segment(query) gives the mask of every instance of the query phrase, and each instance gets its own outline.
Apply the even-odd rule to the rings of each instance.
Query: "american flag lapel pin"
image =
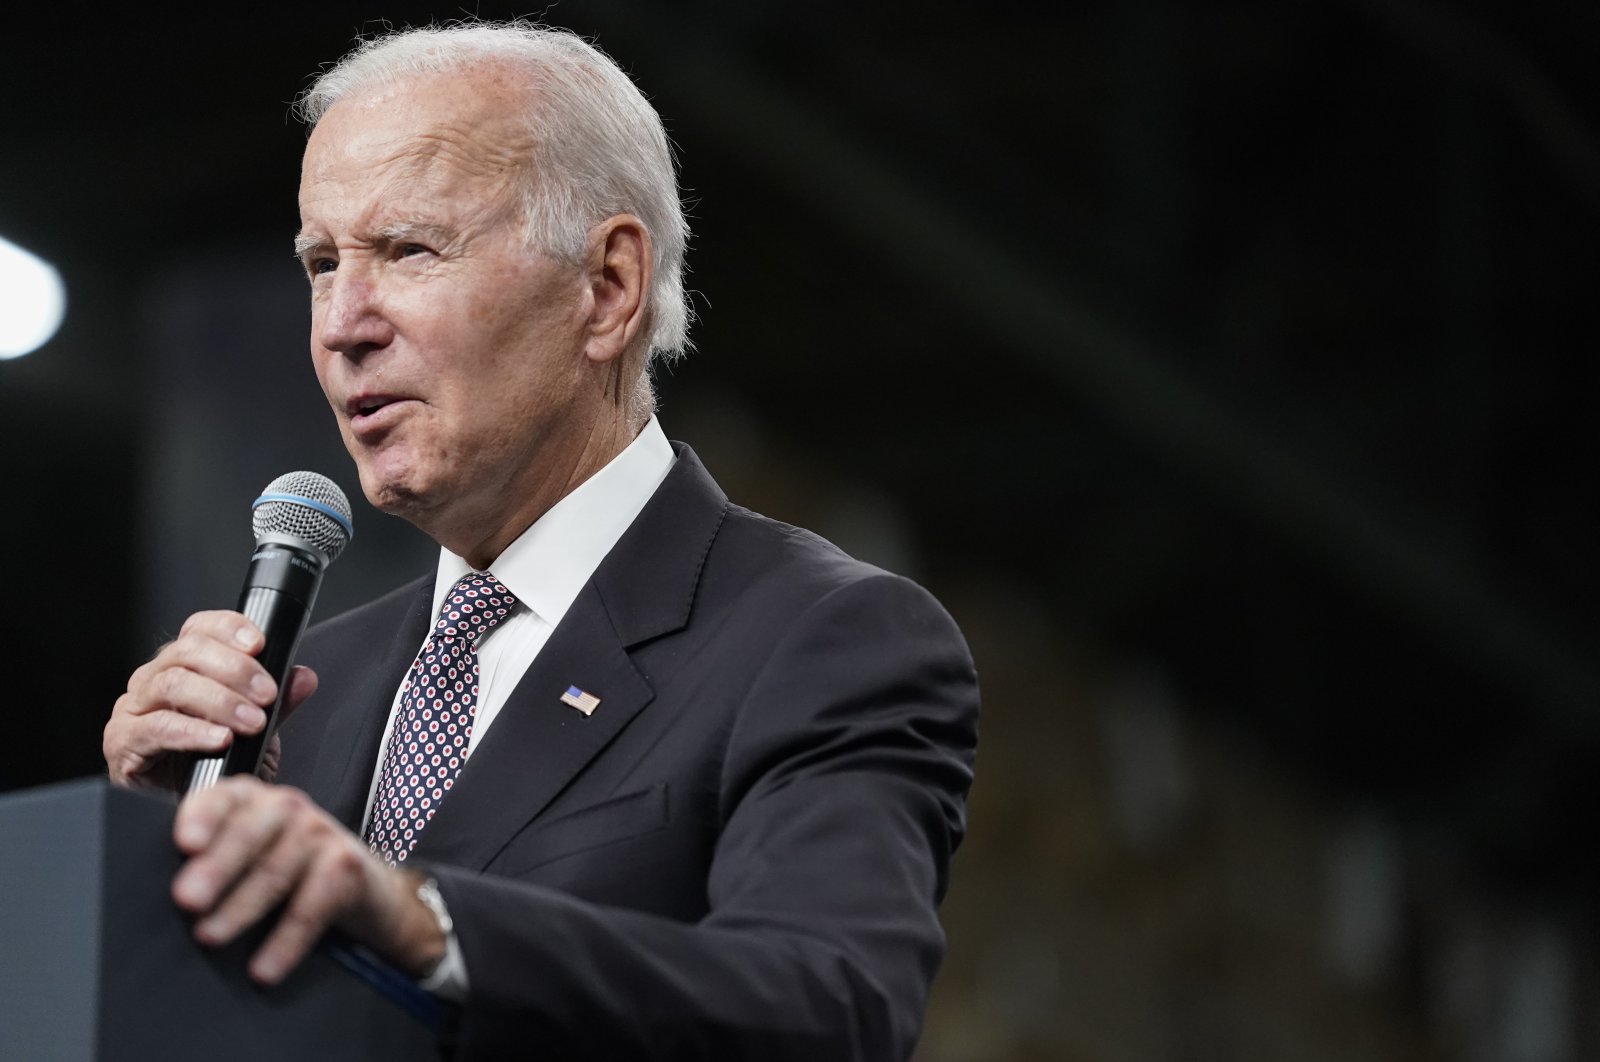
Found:
[[[591,715],[600,702],[600,697],[574,686],[570,686],[560,697],[561,702],[578,710],[586,716]]]

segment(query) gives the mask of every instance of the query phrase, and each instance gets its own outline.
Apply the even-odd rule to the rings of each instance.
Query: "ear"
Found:
[[[611,217],[591,231],[587,274],[591,296],[590,313],[585,355],[594,363],[618,362],[633,346],[644,329],[646,296],[652,277],[650,237],[642,222],[634,216],[625,214]]]

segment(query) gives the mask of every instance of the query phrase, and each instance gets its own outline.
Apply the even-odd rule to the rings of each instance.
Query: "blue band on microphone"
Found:
[[[252,503],[252,511],[264,503],[273,502],[284,502],[304,506],[329,516],[353,539],[353,526],[351,521],[340,513],[327,505],[303,496],[291,494],[263,494]]]

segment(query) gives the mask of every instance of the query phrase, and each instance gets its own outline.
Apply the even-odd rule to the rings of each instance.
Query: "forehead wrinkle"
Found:
[[[392,176],[379,194],[373,196],[359,213],[342,222],[334,221],[334,228],[345,233],[345,238],[366,246],[401,244],[414,241],[431,244],[438,248],[455,244],[463,238],[472,239],[514,216],[519,207],[516,198],[496,189],[492,194],[450,197],[420,196],[401,179]],[[294,239],[300,257],[341,241],[333,237],[303,232]],[[313,227],[313,232],[323,226],[319,223]]]
[[[461,123],[443,122],[406,137],[394,145],[378,162],[378,166],[392,166],[411,175],[427,173],[439,165],[466,177],[499,180],[517,177],[530,167],[533,148],[532,138],[512,123],[502,119],[489,122],[469,122],[464,129]]]
[[[371,215],[397,217],[400,222],[423,225],[433,224],[430,208],[449,203],[462,211],[457,221],[476,218],[480,223],[504,217],[507,212],[521,208],[517,192],[528,167],[527,156],[511,145],[488,149],[481,140],[469,140],[458,135],[426,133],[409,138],[372,167],[381,177],[383,192],[375,198]]]
[[[301,187],[302,212],[320,213],[324,202],[346,218],[340,227],[372,234],[387,223],[438,224],[455,233],[503,222],[522,211],[521,187],[532,169],[535,140],[525,122],[526,109],[492,86],[483,94],[463,100],[453,93],[454,105],[416,115],[421,121],[408,121],[405,106],[396,110],[396,101],[421,90],[409,85],[405,91],[375,94],[338,103],[314,132]],[[318,134],[330,137],[317,149]]]

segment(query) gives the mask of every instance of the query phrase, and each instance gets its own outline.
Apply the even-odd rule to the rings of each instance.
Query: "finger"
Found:
[[[281,832],[274,844],[249,867],[215,907],[196,924],[195,935],[203,944],[225,945],[260,920],[299,888],[316,851],[317,841],[307,838],[305,830],[290,825]]]
[[[269,740],[263,751],[260,763],[255,775],[264,782],[272,782],[276,777],[281,761],[281,741],[275,733]]]
[[[167,753],[212,753],[227,747],[233,733],[248,735],[259,733],[267,724],[263,707],[273,704],[277,686],[253,656],[265,643],[257,627],[237,612],[215,611],[193,614],[185,623],[179,637],[159,650],[154,658],[134,671],[125,694],[118,698],[103,733],[103,751],[111,780],[121,784],[157,782],[173,786],[179,763]]]
[[[105,728],[103,748],[111,780],[119,784],[127,784],[146,773],[169,752],[215,753],[227,748],[232,738],[232,731],[225,727],[191,716],[172,711],[160,711],[150,715],[114,717]]]
[[[180,803],[174,820],[173,837],[175,845],[185,854],[194,855],[204,850],[234,807],[248,798],[235,778],[225,778],[213,786],[189,792]]]
[[[319,679],[315,671],[303,665],[295,665],[288,678],[287,687],[278,716],[278,725],[282,725],[318,688]]]
[[[264,984],[277,984],[300,963],[339,915],[357,905],[370,881],[373,868],[366,865],[370,860],[353,838],[340,833],[318,848],[291,899],[273,930],[252,959],[249,967],[251,975]]]
[[[265,644],[264,636],[258,628],[239,612],[230,610],[208,610],[194,613],[186,619],[180,631],[179,641],[189,635],[206,637],[219,642],[230,643],[253,655]]]
[[[213,611],[194,614],[186,620],[178,638],[164,645],[150,661],[135,671],[129,685],[130,691],[140,695],[148,683],[173,667],[195,671],[233,688],[261,704],[270,703],[276,694],[275,685],[255,657],[264,644],[264,636],[247,618],[237,612]]]
[[[216,668],[207,666],[203,670],[182,666],[171,666],[142,679],[138,689],[131,684],[127,703],[120,709],[127,715],[139,715],[168,710],[198,717],[242,734],[256,734],[266,725],[266,714],[261,705],[271,705],[275,687],[270,678],[251,657],[234,654],[256,671],[255,675],[245,676],[242,669],[226,681],[218,680]]]
[[[192,794],[180,805],[173,836],[179,849],[192,856],[173,881],[173,895],[178,904],[193,913],[204,914],[212,910],[250,867],[277,841],[292,810],[283,792],[247,776],[236,776]]]
[[[270,704],[277,695],[276,684],[253,654],[237,641],[221,639],[208,632],[198,630],[187,633],[162,648],[153,659],[135,671],[129,683],[129,691],[144,700],[161,697],[164,692],[158,684],[173,670],[194,672],[236,692],[240,697],[261,705]],[[243,617],[237,617],[241,623],[249,624]]]
[[[312,669],[304,666],[295,666],[289,676],[283,702],[279,709],[274,729],[280,727],[315,691],[318,685],[318,677]],[[276,778],[281,762],[282,753],[280,740],[275,731],[263,752],[261,762],[256,775],[264,781],[270,782]]]

